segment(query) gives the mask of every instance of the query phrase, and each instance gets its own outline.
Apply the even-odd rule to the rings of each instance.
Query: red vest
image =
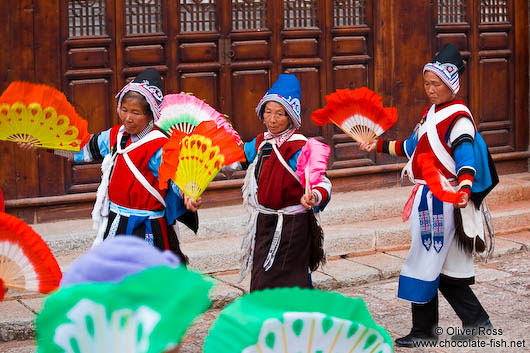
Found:
[[[275,152],[271,150],[271,154],[267,159],[262,162],[258,183],[258,202],[265,207],[278,210],[285,207],[299,204],[304,191],[301,185],[285,168],[278,159]],[[279,149],[280,153],[286,162],[298,151],[305,145],[306,141],[288,141],[283,143]],[[259,134],[256,139],[256,151],[263,140],[263,134]]]
[[[123,156],[117,155],[109,185],[109,198],[111,202],[120,206],[134,209],[155,211],[164,209],[162,204],[153,196],[149,192],[135,177],[127,165]],[[151,157],[167,142],[167,138],[161,136],[127,153],[129,157],[140,172],[153,187],[164,197],[166,192],[160,190],[158,181],[149,169],[148,164]],[[120,126],[111,128],[110,137],[111,148],[115,146],[118,132]],[[131,144],[130,138],[127,142],[126,147]]]
[[[471,118],[467,112],[463,111],[458,111],[437,124],[436,128],[439,137],[444,147],[452,157],[454,155],[453,150],[446,142],[449,136],[447,135],[451,130],[455,122],[460,118],[465,116]],[[427,133],[424,133],[419,139],[415,151],[415,157],[421,154],[419,153],[432,151],[431,147],[428,141]],[[415,179],[423,179],[420,166],[418,164],[416,157],[412,162],[412,168]],[[446,178],[453,178],[454,176],[436,159],[436,165]],[[435,111],[438,112],[439,110],[454,104],[465,104],[461,99],[457,99],[445,104],[436,107]],[[425,117],[430,107],[423,111]]]

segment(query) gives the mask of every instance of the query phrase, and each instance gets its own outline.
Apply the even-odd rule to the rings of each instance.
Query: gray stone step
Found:
[[[323,226],[325,237],[325,248],[328,256],[335,257],[353,256],[369,253],[403,249],[407,249],[410,244],[410,234],[408,222],[404,223],[399,217],[336,225]],[[241,236],[224,236],[213,239],[208,239],[191,242],[183,242],[182,247],[183,252],[189,256],[191,267],[207,273],[239,269],[239,260]],[[492,211],[494,230],[500,234],[527,229],[530,225],[530,200],[524,200],[510,203],[504,206],[496,206]]]
[[[334,254],[339,243],[354,243],[363,251],[392,248],[403,245],[401,238],[394,235],[407,229],[398,218],[412,187],[396,187],[384,189],[338,193],[332,195],[332,199],[325,211],[321,215],[321,222],[329,239],[334,239],[329,243],[330,253]],[[203,209],[199,210],[200,225],[198,233],[194,234],[182,225],[180,241],[195,250],[193,243],[205,245],[205,252],[216,248],[217,240],[229,237],[240,237],[244,232],[248,219],[246,211],[242,205],[229,206]],[[42,236],[56,254],[89,249],[96,233],[89,219],[85,219],[32,225],[34,229]],[[488,202],[493,212],[500,207],[512,203],[530,199],[530,173],[502,176],[500,183],[488,197]],[[379,231],[371,240],[363,234],[366,230],[365,224]],[[380,225],[375,226],[368,222],[381,221]],[[502,225],[507,231],[512,229]]]
[[[323,225],[325,236],[325,246],[326,252],[330,257],[359,255],[376,252],[404,249],[408,248],[410,240],[409,222],[403,222],[399,216],[383,219]],[[190,257],[190,266],[206,273],[235,270],[239,270],[239,263],[241,235],[222,235],[218,235],[207,238],[201,237],[185,239],[182,244],[183,251]],[[503,204],[499,202],[491,205],[491,210],[495,232],[500,234],[523,229],[530,225],[530,199]],[[45,238],[54,253],[59,256],[76,255],[88,250],[92,241],[93,237],[84,236],[82,232],[63,235],[56,229],[55,233],[48,229],[49,234]],[[63,227],[78,230],[75,226],[77,221],[71,221],[71,223],[63,222]],[[58,224],[50,224],[56,228]]]

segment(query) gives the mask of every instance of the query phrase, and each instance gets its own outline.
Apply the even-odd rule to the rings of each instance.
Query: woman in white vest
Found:
[[[399,278],[398,298],[412,302],[412,330],[404,337],[396,339],[396,345],[404,347],[414,347],[417,340],[438,340],[434,330],[438,325],[438,289],[451,305],[467,330],[465,335],[454,335],[452,340],[467,340],[482,332],[478,327],[491,328],[490,318],[469,286],[474,283],[473,249],[466,248],[455,234],[455,209],[474,208],[473,201],[478,205],[495,184],[488,170],[483,170],[481,162],[474,156],[479,152],[486,156],[486,167],[488,152],[482,139],[478,133],[471,113],[462,100],[455,97],[459,89],[459,75],[464,71],[464,63],[458,50],[453,44],[447,44],[437,56],[423,67],[424,90],[432,104],[423,111],[420,120],[409,139],[400,141],[385,141],[381,139],[373,144],[361,144],[359,148],[368,152],[373,150],[410,158],[404,171],[415,186],[403,212],[404,221],[410,217],[411,231],[411,247]],[[417,157],[421,154],[433,152],[435,159],[435,166],[459,193],[460,201],[454,204],[441,201],[434,196],[423,178],[422,166]],[[474,194],[473,185],[475,181],[484,179],[483,174],[489,175],[489,186],[480,188],[480,192]]]

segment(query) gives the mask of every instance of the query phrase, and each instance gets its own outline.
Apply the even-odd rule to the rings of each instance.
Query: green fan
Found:
[[[258,291],[245,295],[226,307],[212,326],[203,348],[203,353],[320,353],[350,353],[359,352],[382,353],[393,352],[391,337],[383,328],[375,324],[362,298],[347,298],[338,293],[296,288],[279,288],[270,290]]]
[[[134,275],[129,276],[120,282],[85,283],[64,287],[47,298],[41,311],[36,318],[38,353],[65,352],[92,353],[97,352],[127,352],[158,353],[176,347],[195,317],[208,309],[211,304],[208,295],[213,283],[199,274],[187,270],[183,267],[173,268],[162,266],[150,268]]]

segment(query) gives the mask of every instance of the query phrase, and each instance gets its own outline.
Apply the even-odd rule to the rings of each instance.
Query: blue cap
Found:
[[[257,105],[256,110],[259,119],[263,120],[263,111],[267,102],[273,101],[281,104],[297,129],[301,127],[301,87],[299,82],[295,75],[289,74],[281,74],[271,88],[267,92]]]

